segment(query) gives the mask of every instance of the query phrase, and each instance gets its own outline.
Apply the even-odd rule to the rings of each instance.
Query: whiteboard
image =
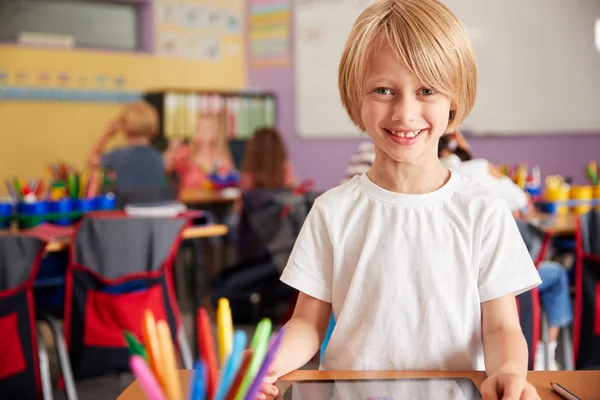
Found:
[[[443,0],[463,22],[472,40],[478,65],[479,77],[477,100],[471,115],[464,123],[464,129],[475,135],[507,135],[561,133],[600,133],[600,53],[595,44],[595,25],[600,16],[600,0],[486,0]],[[300,136],[310,138],[356,138],[359,131],[351,122],[341,104],[337,83],[337,73],[340,56],[353,23],[360,13],[373,0],[294,0],[294,77],[297,130]]]
[[[298,134],[303,137],[321,138],[326,137],[358,137],[360,131],[353,125],[341,103],[337,81],[339,60],[353,23],[359,15],[374,0],[294,0],[294,67],[295,108]]]

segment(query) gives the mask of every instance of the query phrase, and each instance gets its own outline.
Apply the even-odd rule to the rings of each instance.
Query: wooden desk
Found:
[[[531,371],[528,375],[528,381],[535,386],[543,400],[560,400],[558,396],[551,391],[550,382],[558,382],[583,400],[599,399],[600,389],[600,371]],[[402,378],[433,377],[467,377],[472,379],[479,387],[485,378],[485,372],[452,372],[448,371],[440,372],[383,372],[335,371],[324,371],[300,370],[292,373],[282,378],[278,385],[282,388],[286,387],[295,382],[309,380],[321,380],[334,379],[338,380],[351,379],[379,379]],[[137,382],[133,382],[116,400],[146,400],[145,395]],[[180,377],[185,394],[187,392],[187,384],[191,371],[180,371]]]
[[[228,225],[216,224],[214,225],[189,227],[184,230],[182,234],[183,239],[194,239],[218,236],[225,236],[228,232]],[[58,252],[67,249],[71,241],[71,236],[66,236],[61,238],[57,238],[49,242],[46,247],[46,252]]]
[[[546,233],[552,236],[574,236],[576,231],[576,223],[577,217],[575,214],[559,215],[540,214],[539,216],[525,219],[534,226]]]
[[[195,206],[211,204],[227,204],[234,203],[238,199],[240,195],[234,192],[233,195],[227,195],[227,190],[224,195],[222,191],[207,190],[183,190],[179,195],[179,201],[187,205],[195,205]]]

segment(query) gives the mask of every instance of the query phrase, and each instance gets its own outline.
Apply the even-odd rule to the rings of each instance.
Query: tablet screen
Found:
[[[297,382],[287,389],[283,396],[283,400],[390,400],[413,399],[426,400],[430,399],[441,400],[481,400],[481,395],[478,389],[471,379],[467,378],[409,378],[405,379],[357,380],[339,380],[307,381]]]

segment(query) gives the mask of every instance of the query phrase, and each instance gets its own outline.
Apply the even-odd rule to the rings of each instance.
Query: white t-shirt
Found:
[[[335,370],[484,370],[480,303],[511,293],[519,294],[540,284],[540,279],[514,220],[504,201],[495,197],[482,185],[453,172],[445,185],[434,192],[416,195],[394,193],[377,186],[364,174],[328,191],[317,199],[302,228],[281,279],[285,283],[315,298],[331,303],[336,324],[322,362],[323,368]]]
[[[505,200],[511,211],[519,211],[528,205],[528,199],[526,193],[509,178],[506,176],[499,178],[491,175],[489,171],[489,161],[485,159],[475,159],[463,162],[457,155],[451,154],[439,160],[449,169],[455,171],[464,176],[481,183],[491,189],[494,195]]]

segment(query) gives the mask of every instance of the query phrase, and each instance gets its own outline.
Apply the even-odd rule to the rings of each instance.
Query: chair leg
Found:
[[[564,366],[563,365],[564,370],[574,370],[573,349],[570,327],[569,326],[561,328],[560,333],[560,340],[561,338],[563,360]]]
[[[182,364],[184,369],[188,369],[188,370],[193,368],[193,358],[190,346],[189,341],[186,334],[184,324],[181,325],[178,330],[177,337]]]
[[[548,334],[549,329],[548,320],[546,314],[542,311],[541,332],[542,340],[544,348],[544,370],[550,370],[550,348]]]
[[[48,352],[46,347],[42,340],[42,336],[38,328],[37,332],[38,340],[37,339],[38,347],[38,356],[42,389],[43,399],[46,400],[53,400],[53,389],[52,385],[50,369]]]
[[[62,376],[64,381],[67,400],[78,400],[78,398],[71,367],[69,356],[62,333],[55,318],[45,313],[39,313],[38,318],[47,323],[51,329],[55,344]]]

